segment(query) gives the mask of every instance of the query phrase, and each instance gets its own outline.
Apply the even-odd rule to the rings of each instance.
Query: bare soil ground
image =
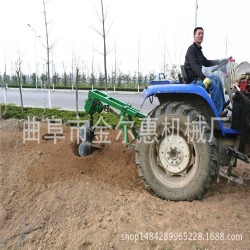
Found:
[[[110,131],[109,138],[113,143],[106,145],[103,151],[97,151],[85,158],[78,157],[75,153],[75,142],[70,142],[70,127],[62,127],[66,139],[57,141],[56,145],[50,140],[41,140],[40,145],[36,142],[29,142],[23,143],[23,134],[16,120],[0,120],[0,249],[125,249],[250,249],[249,207],[250,203],[250,170],[248,165],[239,162],[235,172],[243,177],[245,185],[230,183],[223,179],[218,183],[213,183],[203,200],[190,202],[173,202],[160,199],[148,193],[139,179],[135,163],[135,155],[133,150],[125,147],[122,143],[114,140],[118,131]],[[41,135],[47,132],[46,124],[41,124]]]

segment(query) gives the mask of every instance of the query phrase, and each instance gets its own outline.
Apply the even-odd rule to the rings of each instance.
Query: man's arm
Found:
[[[203,58],[203,66],[208,67],[214,66],[219,64],[220,62],[220,60],[208,60],[204,55]]]

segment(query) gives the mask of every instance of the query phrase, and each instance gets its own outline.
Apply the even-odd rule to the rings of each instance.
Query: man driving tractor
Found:
[[[202,66],[208,67],[217,65],[222,61],[218,60],[208,60],[203,54],[201,44],[203,41],[204,35],[204,31],[202,27],[196,27],[193,34],[194,36],[194,41],[192,45],[190,45],[186,53],[184,67],[186,72],[187,78],[187,83],[194,83],[199,85],[209,90],[212,99],[220,116],[226,116],[227,110],[224,111],[224,108],[230,103],[225,101],[223,90],[222,83],[218,76],[213,75],[208,78],[204,75],[202,71]]]

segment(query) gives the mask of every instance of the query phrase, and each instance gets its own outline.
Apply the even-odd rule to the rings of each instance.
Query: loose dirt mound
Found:
[[[0,249],[250,249],[249,209],[250,199],[249,179],[250,173],[245,164],[240,163],[237,172],[246,180],[243,186],[222,180],[219,184],[214,182],[202,201],[184,202],[173,202],[162,200],[153,196],[147,192],[139,179],[136,168],[134,151],[125,147],[122,143],[114,140],[118,131],[111,131],[108,138],[112,142],[106,145],[102,151],[97,151],[85,158],[81,158],[76,155],[76,144],[70,140],[70,127],[63,126],[65,139],[59,140],[54,145],[53,140],[41,140],[40,143],[28,141],[23,144],[23,133],[16,120],[1,120],[0,129],[0,188]],[[41,124],[41,136],[47,132],[46,124]]]

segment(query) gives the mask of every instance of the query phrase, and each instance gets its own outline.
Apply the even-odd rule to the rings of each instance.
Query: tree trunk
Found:
[[[47,60],[47,76],[48,92],[48,98],[49,108],[51,108],[51,104],[50,89],[50,52],[49,41],[48,30],[48,26],[46,12],[45,4],[44,0],[43,0],[44,14],[45,25],[46,33],[46,44]]]
[[[18,72],[17,73],[19,88],[20,95],[21,105],[21,110],[23,114],[23,104],[22,89],[21,82],[21,78],[20,73],[21,75],[20,71]]]
[[[107,93],[107,56],[106,43],[106,39],[105,24],[104,10],[103,7],[103,0],[101,0],[102,16],[102,24],[103,34],[103,38],[104,54],[104,67],[105,83],[105,90]]]
[[[76,116],[78,120],[79,116],[78,103],[78,89],[79,75],[79,68],[76,68]]]

